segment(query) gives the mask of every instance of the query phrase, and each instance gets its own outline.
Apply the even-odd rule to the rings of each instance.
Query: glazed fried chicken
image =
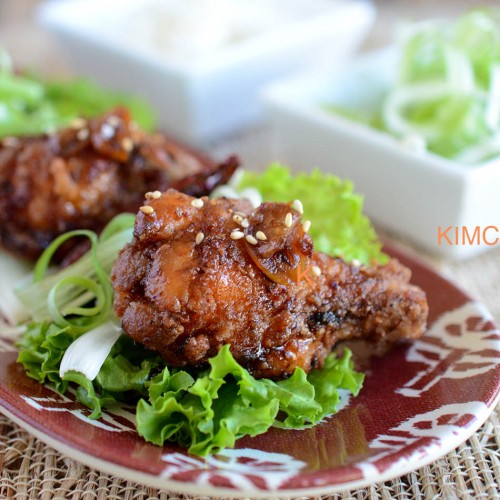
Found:
[[[217,186],[230,178],[238,163],[234,156],[219,165],[158,134],[150,136],[137,129],[126,110],[117,109],[92,120],[77,119],[70,127],[60,130],[56,134],[21,138],[7,138],[0,142],[0,245],[19,255],[35,259],[55,237],[69,230],[86,228],[98,231],[116,214],[127,211],[135,212],[141,204],[146,191],[165,190],[171,187],[195,196],[207,194]]]
[[[142,207],[137,217],[133,241],[124,248],[114,265],[112,279],[115,292],[115,310],[126,333],[136,341],[159,353],[170,366],[202,366],[225,344],[230,344],[233,357],[256,377],[279,379],[289,376],[297,366],[309,371],[311,367],[320,367],[335,344],[341,340],[357,338],[391,342],[420,336],[425,328],[428,309],[424,292],[409,283],[410,271],[394,259],[384,266],[358,267],[314,251],[307,227],[291,204],[265,203],[255,210],[244,200],[195,198],[170,190]]]

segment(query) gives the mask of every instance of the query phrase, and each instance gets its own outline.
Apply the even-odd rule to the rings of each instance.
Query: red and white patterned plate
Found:
[[[383,356],[371,358],[365,370],[367,377],[360,395],[349,401],[339,413],[313,428],[300,431],[272,430],[258,437],[240,439],[236,448],[206,459],[190,456],[176,446],[159,447],[146,443],[134,432],[133,413],[125,409],[107,414],[99,421],[88,420],[89,411],[75,401],[73,395],[63,396],[29,379],[16,361],[16,353],[12,345],[0,338],[0,410],[24,428],[63,453],[93,467],[145,484],[188,494],[246,497],[265,497],[317,495],[366,485],[401,475],[424,465],[455,448],[476,431],[493,409],[499,393],[500,375],[500,334],[486,309],[429,269],[396,251],[390,251],[413,270],[413,281],[427,292],[430,308],[430,327],[423,338],[411,344],[397,347]]]

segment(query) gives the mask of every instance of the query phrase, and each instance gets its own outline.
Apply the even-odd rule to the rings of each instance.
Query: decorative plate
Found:
[[[367,485],[401,475],[431,462],[459,445],[477,430],[493,409],[499,393],[500,375],[500,334],[486,309],[429,269],[395,250],[389,252],[413,270],[413,281],[427,292],[430,308],[430,326],[423,338],[411,344],[398,346],[382,356],[363,360],[366,380],[360,396],[350,400],[340,412],[315,427],[300,431],[273,429],[257,438],[242,438],[235,448],[206,459],[190,456],[177,446],[169,445],[162,448],[144,442],[135,432],[132,412],[126,409],[107,413],[99,422],[88,419],[89,410],[77,403],[72,395],[63,396],[29,379],[16,361],[16,350],[8,341],[0,339],[0,410],[21,426],[64,454],[98,469],[151,486],[187,494],[241,497],[266,497],[318,495]]]

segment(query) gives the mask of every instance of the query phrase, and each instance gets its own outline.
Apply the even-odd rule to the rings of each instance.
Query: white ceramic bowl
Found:
[[[413,151],[396,139],[385,133],[354,122],[325,110],[324,105],[328,103],[349,107],[372,107],[396,74],[396,57],[392,49],[361,57],[349,65],[328,74],[310,74],[273,84],[265,90],[263,95],[269,117],[272,123],[276,142],[276,156],[295,169],[306,170],[316,167],[353,181],[357,191],[365,194],[365,212],[379,225],[408,238],[427,250],[439,255],[459,259],[468,258],[485,250],[500,246],[500,200],[500,159],[474,166],[465,166],[424,151]]]
[[[54,0],[45,2],[40,11],[40,22],[55,35],[73,68],[78,72],[95,78],[104,85],[145,96],[158,110],[162,128],[181,139],[192,144],[204,143],[262,118],[262,111],[258,96],[261,85],[311,64],[331,63],[353,51],[366,35],[374,19],[374,8],[370,1],[358,0],[310,0],[326,3],[326,8],[317,14],[287,23],[211,53],[202,58],[159,57],[157,53],[133,48],[133,43],[122,44],[119,38],[110,35],[114,24],[148,0],[67,0],[63,2]]]

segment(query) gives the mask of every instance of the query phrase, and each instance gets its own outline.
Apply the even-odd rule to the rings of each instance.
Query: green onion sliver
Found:
[[[98,237],[93,231],[85,230],[75,230],[57,237],[45,250],[35,265],[34,274],[34,283],[40,282],[45,278],[52,258],[62,244],[74,237],[87,237],[91,243],[91,248],[89,253],[91,262],[91,268],[96,279],[94,280],[86,276],[64,276],[53,284],[49,292],[47,305],[49,314],[53,321],[60,326],[70,326],[78,332],[83,332],[100,324],[107,318],[111,309],[113,292],[108,274],[103,268],[97,256],[97,250],[99,243]],[[96,303],[93,307],[79,307],[74,304],[70,306],[71,302],[81,295],[81,289],[92,294],[91,296],[95,297]],[[86,317],[93,317],[84,326],[80,326],[66,318],[71,315],[78,315]],[[59,300],[62,294],[58,292],[65,287],[64,300]]]
[[[55,284],[50,291],[48,298],[48,308],[53,321],[60,327],[70,326],[78,333],[82,333],[101,324],[108,316],[111,308],[111,297],[106,293],[106,289],[100,283],[84,277],[72,276],[61,279]],[[64,308],[64,305],[59,306],[57,302],[58,295],[60,295],[61,290],[69,285],[72,285],[90,291],[95,298],[95,305],[91,307],[74,307]],[[83,325],[77,324],[66,317],[74,315],[92,318]]]

